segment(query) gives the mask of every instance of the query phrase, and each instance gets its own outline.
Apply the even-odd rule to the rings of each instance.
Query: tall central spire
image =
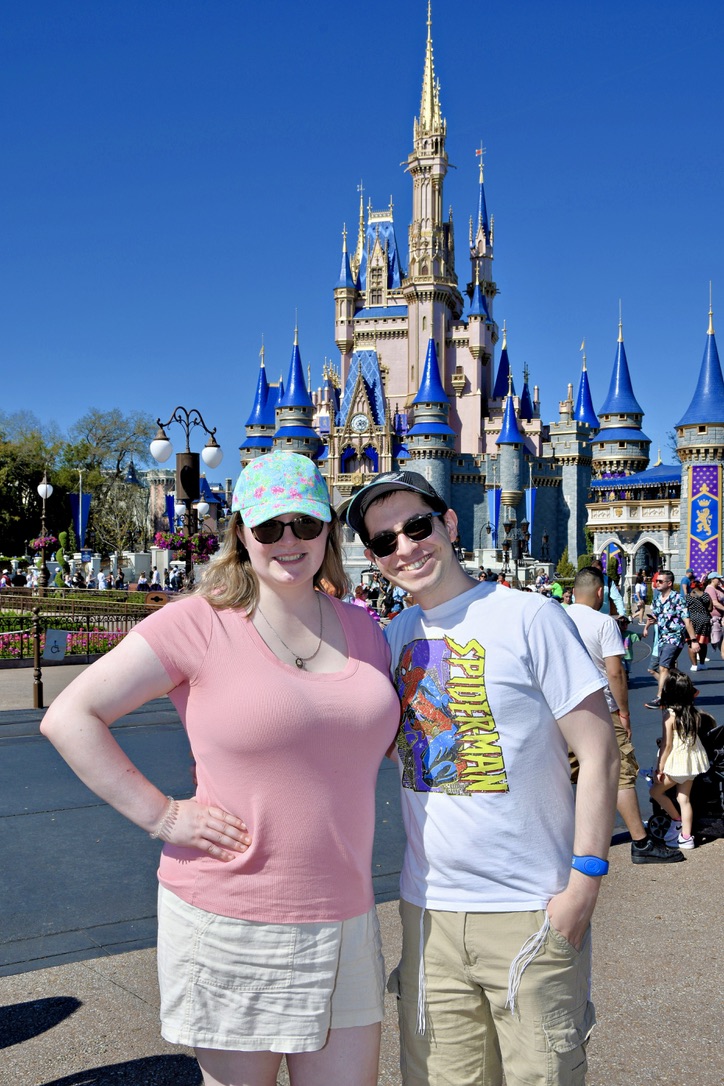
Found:
[[[419,119],[415,126],[415,139],[424,134],[440,134],[443,130],[439,96],[439,83],[435,80],[432,35],[431,0],[428,1],[427,36],[420,113]]]

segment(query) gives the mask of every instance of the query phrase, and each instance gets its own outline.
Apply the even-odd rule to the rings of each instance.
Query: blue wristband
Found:
[[[609,870],[609,862],[596,856],[588,855],[581,856],[573,855],[571,864],[572,868],[592,877],[599,877],[607,874]]]

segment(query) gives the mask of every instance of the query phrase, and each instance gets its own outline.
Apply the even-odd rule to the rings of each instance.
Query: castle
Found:
[[[423,473],[459,515],[461,544],[482,564],[556,562],[566,549],[572,563],[588,551],[585,528],[592,534],[594,551],[618,556],[621,571],[630,582],[638,569],[670,566],[678,577],[690,565],[698,575],[721,565],[721,464],[724,453],[724,388],[711,315],[704,358],[691,405],[676,426],[679,464],[649,466],[650,441],[642,430],[644,413],[633,391],[620,323],[609,393],[596,414],[591,396],[585,358],[577,382],[570,383],[555,422],[541,422],[538,386],[530,388],[527,369],[517,394],[505,331],[494,320],[494,218],[488,215],[481,153],[462,284],[458,280],[452,210],[445,219],[443,191],[448,164],[446,134],[434,64],[429,2],[420,109],[405,169],[412,178],[413,199],[406,260],[397,241],[392,205],[377,212],[360,196],[356,245],[350,253],[344,229],[340,272],[334,292],[334,331],[340,364],[325,366],[323,386],[313,389],[304,374],[296,331],[287,381],[268,382],[263,351],[254,400],[240,449],[242,465],[277,448],[312,456],[326,478],[335,504],[344,500],[377,473],[407,467]]]

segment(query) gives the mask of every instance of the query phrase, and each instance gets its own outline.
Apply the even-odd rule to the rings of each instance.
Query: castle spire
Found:
[[[709,324],[705,349],[696,389],[690,405],[681,420],[676,424],[677,428],[691,425],[724,424],[724,382],[716,342],[713,324],[713,311],[710,301],[709,314]]]
[[[519,429],[514,407],[513,394],[512,373],[508,373],[508,388],[505,405],[501,430],[499,435],[496,440],[496,445],[513,444],[523,444],[523,437]]]
[[[412,403],[447,403],[448,398],[441,381],[438,361],[434,339],[430,336],[419,389]]]
[[[431,11],[431,0],[428,0],[427,33],[426,51],[424,67],[420,113],[419,120],[416,127],[420,133],[440,133],[442,129],[442,122],[439,97],[439,83],[435,80],[433,49],[431,29],[432,22]]]
[[[492,399],[503,399],[506,395],[509,383],[509,377],[512,383],[512,375],[509,360],[507,346],[507,329],[504,321],[503,331],[502,348],[497,373],[492,395]]]
[[[623,338],[622,321],[620,316],[617,350],[608,394],[598,413],[600,415],[611,414],[628,415],[632,414],[642,416],[644,412],[634,396]]]
[[[350,288],[354,289],[355,284],[352,274],[349,256],[347,249],[347,233],[346,224],[344,224],[343,231],[343,240],[342,259],[339,279],[337,285],[338,288]]]

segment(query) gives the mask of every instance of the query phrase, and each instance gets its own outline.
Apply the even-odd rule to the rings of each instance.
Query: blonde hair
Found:
[[[243,525],[240,514],[236,511],[231,517],[225,532],[221,548],[209,563],[199,584],[193,591],[204,598],[215,608],[239,608],[249,614],[255,609],[258,601],[258,580],[252,568],[248,552],[238,535],[237,529]],[[349,583],[343,567],[341,551],[341,532],[336,514],[332,510],[323,562],[314,577],[313,586],[340,598],[349,592]]]

